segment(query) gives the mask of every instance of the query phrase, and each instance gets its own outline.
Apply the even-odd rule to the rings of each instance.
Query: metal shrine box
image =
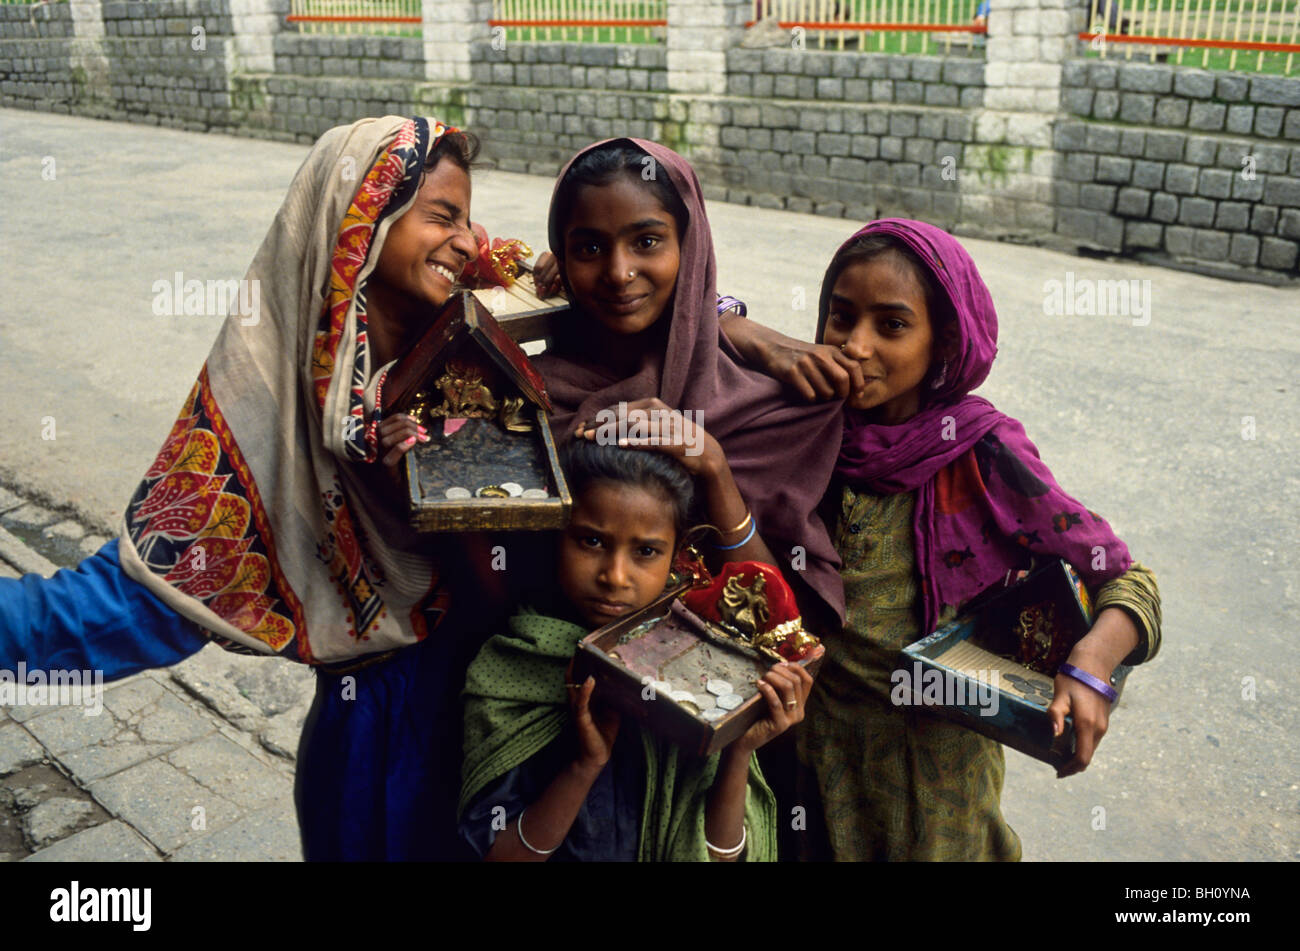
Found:
[[[549,401],[541,377],[515,341],[470,290],[454,293],[416,345],[394,366],[384,384],[389,407],[411,415],[428,430],[432,441],[416,444],[404,457],[411,523],[420,531],[547,530],[566,526],[572,501],[557,459],[555,441],[548,422]]]
[[[575,680],[580,683],[590,674],[598,681],[595,696],[650,731],[702,757],[722,749],[741,736],[767,713],[767,703],[754,684],[774,662],[711,632],[706,622],[684,606],[679,598],[691,585],[684,583],[673,587],[647,606],[597,630],[578,643],[574,666]],[[706,680],[726,680],[740,703],[714,720],[706,719],[699,704],[713,703],[716,710],[720,699],[708,691]],[[823,658],[819,655],[798,662],[814,674]],[[683,703],[678,693],[690,693],[694,698]],[[677,689],[662,689],[666,683]]]
[[[1046,710],[1054,694],[1054,675],[1076,642],[1091,628],[1092,614],[1087,590],[1071,565],[1057,559],[1034,570],[1014,585],[989,591],[973,600],[962,615],[902,650],[892,677],[894,703],[922,705],[1005,745],[1059,768],[1073,757],[1075,733],[1071,717],[1067,716],[1061,737],[1054,737]],[[1120,665],[1111,677],[1111,684],[1120,694],[1131,667]]]

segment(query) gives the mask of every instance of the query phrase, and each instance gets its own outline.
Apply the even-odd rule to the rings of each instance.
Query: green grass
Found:
[[[950,45],[943,37],[911,32],[882,32],[866,34],[856,33],[844,35],[843,51],[860,51],[868,53],[889,53],[962,56],[973,55],[982,57],[985,52],[981,36],[978,40],[972,34],[952,34],[953,40]],[[836,51],[841,49],[838,33],[827,33],[824,48],[817,33],[809,33],[805,39],[806,49]]]
[[[1185,49],[1180,59],[1176,48],[1168,48],[1166,59],[1157,58],[1156,63],[1164,62],[1171,65],[1216,70],[1246,72],[1274,75],[1288,75],[1286,68],[1288,53],[1264,53],[1261,65],[1259,52],[1238,51],[1235,67],[1232,63],[1232,51],[1209,49]],[[1116,43],[1107,52],[1106,61],[1121,62],[1150,63],[1151,59],[1149,52],[1140,54],[1135,52],[1130,61],[1125,55],[1125,51]],[[1300,76],[1300,53],[1291,57],[1290,75]],[[1090,50],[1084,56],[1090,59],[1100,59],[1099,54]]]
[[[1258,6],[1251,0],[1177,0],[1159,3],[1159,11],[1154,0],[1143,3],[1124,3],[1123,16],[1138,24],[1139,32],[1166,35],[1176,34],[1184,26],[1185,12],[1187,34],[1197,37],[1204,37],[1211,9],[1215,14],[1211,32],[1215,39],[1275,42],[1292,42],[1295,19],[1300,0],[1260,0]],[[1155,61],[1185,66],[1280,75],[1287,74],[1287,54],[1237,51],[1235,57],[1232,50],[1193,48],[1184,48],[1180,54],[1177,47],[1161,47],[1157,50],[1162,56]],[[1130,61],[1126,44],[1113,43],[1107,51],[1107,59]],[[1131,62],[1151,62],[1150,47],[1132,50]],[[1292,56],[1291,75],[1300,74],[1300,53]],[[1244,12],[1237,29],[1238,19],[1226,17],[1227,12]],[[1094,50],[1083,54],[1095,59],[1098,55]],[[1250,30],[1252,13],[1255,19],[1254,31]]]
[[[514,27],[506,29],[507,42],[531,42],[584,43],[591,42],[605,44],[611,43],[641,45],[664,44],[662,28],[658,29],[631,27],[599,28],[543,28]]]

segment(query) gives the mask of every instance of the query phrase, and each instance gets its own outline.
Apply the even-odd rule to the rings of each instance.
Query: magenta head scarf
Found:
[[[621,378],[594,354],[569,344],[535,358],[555,407],[552,420],[557,439],[567,440],[578,420],[594,420],[597,412],[625,401],[657,397],[673,409],[699,411],[704,429],[719,442],[761,534],[789,580],[801,581],[842,619],[844,604],[838,557],[815,507],[832,475],[840,439],[840,403],[790,404],[779,382],[742,366],[738,355],[720,332],[717,309],[715,257],[700,185],[691,165],[674,151],[648,140],[609,140],[634,145],[653,158],[660,173],[665,173],[687,210],[688,222],[680,238],[680,264],[672,306],[658,320],[669,322],[663,345],[647,348],[635,373]],[[549,217],[552,247],[562,258],[564,209],[553,199]],[[576,155],[559,175],[556,193],[570,166],[585,153],[610,143],[601,142]],[[592,319],[576,311],[567,319],[583,321]]]
[[[845,264],[844,254],[864,236],[888,235],[911,250],[925,267],[956,327],[955,354],[949,356],[941,387],[928,390],[919,413],[899,425],[875,424],[861,410],[845,410],[843,441],[835,471],[839,480],[883,494],[917,491],[914,531],[918,571],[922,574],[925,632],[932,631],[944,605],[961,605],[1036,556],[1065,558],[1094,587],[1126,571],[1131,563],[1128,550],[1104,521],[1060,489],[1020,424],[970,392],[987,378],[996,354],[997,318],[992,298],[969,254],[953,236],[925,222],[883,218],[864,227],[840,248],[827,271],[821,291],[817,340],[823,341],[832,289]]]

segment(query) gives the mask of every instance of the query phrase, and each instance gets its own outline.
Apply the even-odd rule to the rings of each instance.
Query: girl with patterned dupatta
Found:
[[[295,795],[307,859],[438,858],[454,855],[459,742],[457,696],[472,645],[462,645],[449,608],[450,577],[436,547],[407,526],[391,477],[402,454],[424,436],[406,415],[382,419],[384,372],[416,339],[478,248],[469,227],[470,169],[478,144],[433,119],[385,117],[331,129],[317,142],[297,174],[245,278],[260,285],[260,312],[227,319],[164,445],[126,508],[122,535],[72,571],[0,583],[0,664],[98,669],[110,680],[179,661],[212,640],[232,649],[288,658],[317,668],[317,694],[301,738]]]
[[[810,808],[809,857],[849,860],[1017,860],[1021,842],[999,811],[1005,761],[1000,744],[918,707],[893,704],[891,675],[900,649],[951,619],[966,602],[1036,559],[1064,558],[1078,570],[1094,597],[1094,624],[1067,659],[1084,677],[1058,675],[1048,712],[1058,736],[1068,713],[1076,728],[1076,755],[1059,773],[1060,777],[1085,769],[1108,725],[1109,701],[1088,680],[1107,682],[1116,665],[1148,661],[1160,646],[1160,602],[1154,576],[1134,561],[1104,520],[1060,489],[1019,423],[969,392],[986,379],[996,352],[997,318],[991,296],[968,253],[951,235],[924,222],[884,218],[858,231],[833,257],[822,284],[817,341],[837,348],[827,356],[739,320],[728,326],[743,351],[789,381],[815,364],[822,375],[812,383],[849,390],[838,461],[821,509],[842,559],[848,618],[841,630],[823,639],[828,652],[796,741],[811,784],[806,801]],[[834,373],[845,360],[853,372]]]

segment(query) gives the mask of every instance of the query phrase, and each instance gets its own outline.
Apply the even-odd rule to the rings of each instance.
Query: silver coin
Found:
[[[510,497],[518,497],[522,496],[524,490],[519,484],[512,482],[501,483],[500,488],[507,492]]]
[[[742,697],[735,693],[729,693],[718,697],[716,702],[719,708],[728,711],[733,710],[741,706],[744,701]]]
[[[445,490],[445,497],[450,500],[463,500],[472,498],[472,493],[467,488],[456,486],[458,487],[451,487]]]
[[[715,707],[704,709],[700,712],[699,716],[709,722],[715,722],[726,716],[726,711]]]
[[[673,690],[669,695],[671,699],[677,702],[685,702],[694,703],[694,695],[688,691],[678,690]]]
[[[521,497],[529,499],[544,499],[550,497],[546,490],[539,488],[530,488],[522,490]]]
[[[671,697],[673,690],[672,685],[665,681],[652,681],[651,685],[657,695],[661,695]]]
[[[717,700],[712,694],[700,692],[694,694],[696,704],[703,710],[714,708],[717,706]]]
[[[734,692],[732,685],[725,681],[717,679],[709,679],[705,686],[708,693],[718,697],[729,694]]]

